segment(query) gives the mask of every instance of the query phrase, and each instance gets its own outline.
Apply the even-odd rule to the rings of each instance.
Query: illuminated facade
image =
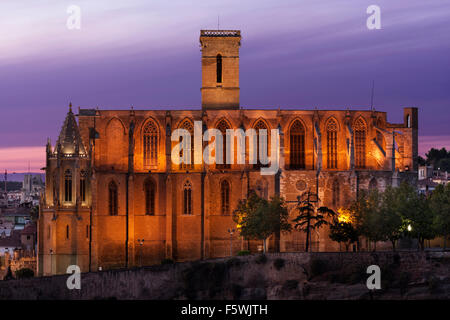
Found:
[[[356,197],[358,190],[374,188],[383,189],[388,185],[398,185],[402,179],[413,179],[417,176],[418,136],[418,114],[416,108],[404,108],[404,123],[397,124],[387,123],[386,112],[342,110],[252,110],[239,108],[239,63],[240,31],[201,31],[200,41],[202,50],[202,108],[195,110],[116,110],[81,109],[76,116],[70,108],[55,147],[47,144],[46,190],[42,199],[39,223],[38,262],[39,274],[65,273],[67,265],[78,264],[83,271],[134,266],[158,263],[165,258],[181,261],[227,256],[230,249],[230,236],[227,230],[235,227],[231,215],[239,200],[246,197],[251,189],[265,198],[279,193],[290,202],[307,190],[318,191],[320,204],[337,209],[343,207]],[[171,151],[175,144],[170,138],[174,129],[183,128],[192,133],[195,121],[202,121],[203,129],[216,128],[223,132],[228,128],[280,129],[280,169],[278,174],[261,176],[260,171],[262,164],[174,164],[171,160]],[[300,251],[304,249],[304,234],[295,231],[289,234],[273,235],[269,242],[269,250]],[[328,230],[324,228],[311,236],[314,250],[338,251],[339,246],[328,238]],[[242,240],[234,233],[233,253],[245,248],[255,251],[260,242]]]

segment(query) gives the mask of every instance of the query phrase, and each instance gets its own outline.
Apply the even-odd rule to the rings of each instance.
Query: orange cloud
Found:
[[[45,162],[46,154],[45,147],[29,146],[31,147],[18,147],[0,148],[0,171],[8,170],[10,172],[28,172],[28,165],[31,172],[39,172],[41,168],[45,166]]]

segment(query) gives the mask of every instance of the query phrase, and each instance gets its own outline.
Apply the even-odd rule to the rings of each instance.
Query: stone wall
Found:
[[[66,284],[68,276],[64,275],[23,280],[0,281],[0,299],[371,299],[450,298],[450,253],[398,252],[363,252],[356,253],[276,253],[263,256],[257,255],[155,266],[124,270],[115,270],[81,274],[81,290],[68,290]],[[382,271],[382,290],[371,292],[366,288],[367,267],[373,264],[379,265]]]

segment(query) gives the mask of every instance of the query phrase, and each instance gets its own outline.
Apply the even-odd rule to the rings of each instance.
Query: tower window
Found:
[[[295,120],[290,129],[290,168],[295,169],[305,169],[305,130],[303,124],[299,120]]]
[[[217,83],[222,83],[222,57],[219,53],[216,58],[216,62],[217,70],[216,72],[217,76]]]
[[[155,213],[155,186],[154,182],[150,179],[147,179],[144,186],[145,194],[145,210],[146,215],[154,215]]]
[[[69,227],[67,224],[66,229],[66,239],[69,239]]]
[[[333,119],[328,122],[327,127],[327,167],[330,169],[337,169],[337,125],[336,121]]]
[[[118,213],[118,195],[117,186],[115,182],[113,181],[111,181],[109,185],[109,197],[108,201],[109,207],[109,214],[112,215],[117,215]]]
[[[72,174],[70,170],[66,170],[65,173],[65,196],[64,200],[67,202],[72,202]]]
[[[229,215],[230,211],[230,207],[229,203],[230,197],[230,185],[228,181],[227,180],[223,180],[221,183],[221,194],[222,214],[225,215]]]
[[[152,121],[149,121],[144,128],[143,133],[143,144],[144,166],[147,167],[157,165],[157,160],[158,138],[158,132],[156,124]]]
[[[192,213],[192,186],[190,182],[188,181],[185,182],[183,189],[183,214],[187,215],[191,215]]]

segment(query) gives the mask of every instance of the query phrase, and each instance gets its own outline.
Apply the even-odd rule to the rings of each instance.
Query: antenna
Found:
[[[5,185],[4,184],[5,191],[4,191],[6,196],[7,192],[7,170],[5,169],[4,179]]]
[[[220,17],[218,14],[218,26],[217,30],[220,30]]]
[[[372,86],[371,101],[371,111],[375,110],[374,109],[373,105],[374,95],[374,83],[375,83],[373,79]]]

